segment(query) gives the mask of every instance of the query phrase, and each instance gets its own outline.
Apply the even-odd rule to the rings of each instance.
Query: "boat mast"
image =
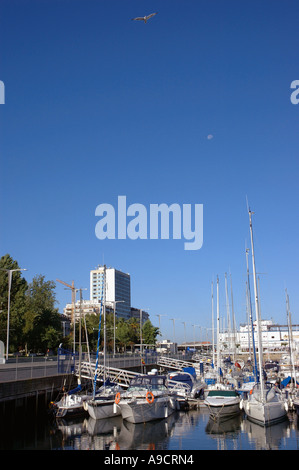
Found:
[[[249,269],[248,256],[249,250],[250,249],[246,248],[246,254],[247,274],[247,287],[248,299],[249,313],[250,321],[252,336],[252,343],[254,359],[254,374],[257,382],[259,381],[258,376],[257,362],[255,345],[254,332],[253,320],[252,313],[251,292],[250,285]]]
[[[214,336],[214,311],[213,294],[213,282],[212,280],[211,287],[211,295],[212,319],[212,355],[213,369],[215,366],[215,353]]]
[[[294,381],[293,388],[296,388],[296,371],[294,362],[293,343],[292,325],[290,308],[289,301],[289,296],[286,288],[285,293],[286,291],[286,305],[287,313],[288,325],[288,329],[289,345],[291,362],[292,372]]]
[[[106,379],[106,265],[104,265],[104,270],[103,289],[103,310],[104,330],[104,369],[103,380],[104,380],[103,384],[105,387]]]
[[[227,277],[227,273],[225,273],[225,282],[226,300],[227,318],[227,339],[229,347],[229,356],[231,355],[232,349],[231,327],[230,316],[229,305],[228,294]]]
[[[254,285],[255,303],[255,307],[257,323],[258,342],[259,364],[259,373],[260,377],[259,378],[261,386],[261,396],[263,402],[264,400],[264,382],[262,366],[263,356],[261,336],[261,332],[259,304],[257,284],[256,273],[255,259],[254,252],[253,233],[252,224],[252,213],[249,207],[250,236],[251,235],[252,259],[253,271]]]
[[[231,299],[232,317],[232,322],[233,340],[233,345],[234,361],[235,364],[236,360],[236,353],[237,355],[236,346],[236,339],[237,334],[236,333],[237,329],[236,326],[236,322],[234,310],[233,294],[232,281],[232,276],[230,272],[230,279],[231,295]]]
[[[100,307],[99,324],[98,331],[97,348],[96,361],[94,377],[93,392],[93,399],[95,398],[96,390],[97,373],[99,357],[100,341],[101,326],[102,314],[103,302],[104,294],[103,290],[105,285],[104,279],[103,279],[101,287],[101,294]]]
[[[217,370],[218,380],[220,383],[220,368],[221,364],[220,363],[220,343],[219,339],[220,333],[220,323],[219,304],[219,279],[217,275]]]
[[[81,384],[81,372],[82,354],[82,335],[81,328],[82,310],[82,290],[80,287],[79,292],[80,290],[80,296],[79,303],[80,307],[79,324],[79,379],[78,379],[80,386]]]

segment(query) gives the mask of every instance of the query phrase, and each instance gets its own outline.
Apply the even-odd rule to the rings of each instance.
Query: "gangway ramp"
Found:
[[[193,367],[198,375],[200,372],[198,364],[194,363],[190,361],[186,361],[172,358],[163,356],[160,356],[157,361],[157,365],[158,365],[167,369],[183,370],[183,368]]]
[[[119,384],[126,388],[129,386],[131,379],[141,374],[140,373],[106,366],[99,364],[97,372],[97,381],[102,382],[105,369],[107,378],[111,381]],[[95,362],[83,362],[81,365],[81,377],[87,379],[94,381],[95,369]],[[170,390],[174,390],[181,393],[182,396],[190,392],[190,387],[188,384],[176,382],[176,381],[169,379],[167,382],[168,387]],[[79,375],[79,370],[77,369],[75,373],[77,375]]]
[[[131,379],[141,374],[140,373],[111,367],[106,366],[99,364],[97,368],[97,381],[103,381],[103,377],[106,370],[106,377],[112,382],[118,383],[124,387],[128,387]],[[96,362],[81,362],[81,377],[87,379],[94,381],[95,372],[95,368]],[[79,376],[79,371],[77,367],[75,374]]]

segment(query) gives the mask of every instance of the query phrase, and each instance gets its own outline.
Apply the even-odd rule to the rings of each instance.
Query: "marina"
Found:
[[[299,450],[299,423],[296,402],[288,400],[292,387],[291,381],[281,380],[281,394],[286,411],[284,418],[279,422],[264,426],[249,417],[242,404],[254,386],[254,381],[250,379],[245,366],[241,369],[228,361],[223,371],[223,381],[227,382],[221,387],[212,378],[210,356],[204,356],[199,362],[194,360],[185,361],[161,357],[159,362],[165,366],[156,365],[158,369],[150,369],[146,375],[137,372],[122,370],[122,388],[130,392],[130,386],[126,384],[126,372],[130,375],[129,384],[141,386],[140,397],[144,400],[142,407],[150,407],[158,398],[147,396],[144,386],[151,384],[154,397],[154,388],[164,388],[163,399],[167,400],[166,385],[169,390],[173,400],[176,395],[179,406],[172,406],[171,413],[151,415],[151,419],[144,419],[144,413],[139,413],[139,418],[133,422],[120,412],[116,415],[95,419],[85,408],[85,413],[77,416],[55,416],[44,400],[40,400],[37,407],[36,400],[32,397],[21,403],[11,401],[0,404],[1,416],[1,450],[53,450],[154,451],[184,452],[202,450]],[[238,407],[231,413],[212,413],[207,400],[209,392],[216,397],[238,396]],[[186,375],[193,371],[189,364],[194,364],[193,375],[198,370],[197,383],[204,383],[203,392],[195,397],[191,394],[192,387],[186,384]],[[273,390],[278,378],[282,378],[285,374],[278,371],[268,373],[267,385]],[[167,360],[177,371],[176,375],[169,367],[167,375],[165,367]],[[111,402],[115,405],[118,397],[120,404],[122,398],[113,393]],[[182,380],[182,389],[175,384],[174,377]],[[91,363],[88,368],[92,377],[96,365]],[[236,375],[239,388],[232,386]],[[99,376],[99,390],[103,387]],[[169,383],[165,382],[161,377],[167,377]],[[110,375],[108,367],[106,376]],[[217,387],[219,394],[215,394]],[[175,394],[174,390],[181,391]]]

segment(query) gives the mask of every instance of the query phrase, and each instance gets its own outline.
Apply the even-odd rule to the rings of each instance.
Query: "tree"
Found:
[[[41,275],[37,275],[33,279],[26,292],[26,303],[24,334],[26,341],[26,346],[29,350],[46,352],[48,349],[57,347],[62,340],[61,323],[60,316],[56,307],[55,309],[56,297],[54,290],[56,284],[52,281],[45,281],[45,276]]]
[[[153,346],[156,342],[157,335],[159,334],[159,328],[153,326],[150,320],[147,320],[144,324],[142,328],[143,343],[146,344],[153,344]]]
[[[127,322],[122,318],[121,318],[117,320],[116,341],[120,347],[126,350],[126,346],[128,345],[130,338],[130,330],[128,322]]]
[[[21,271],[14,271],[12,274],[12,279],[10,295],[10,310],[9,333],[9,347],[10,351],[14,351],[22,347],[25,307],[25,295],[28,285],[26,280],[22,276]],[[0,258],[0,338],[6,345],[8,309],[8,274],[6,270],[15,269],[20,269],[18,262],[14,260],[8,253]]]

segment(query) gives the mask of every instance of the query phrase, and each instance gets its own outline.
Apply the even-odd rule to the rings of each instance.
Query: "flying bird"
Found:
[[[149,19],[157,14],[157,12],[155,12],[147,16],[141,17],[132,18],[132,20],[135,20],[144,21],[144,23],[146,23],[148,19]]]

